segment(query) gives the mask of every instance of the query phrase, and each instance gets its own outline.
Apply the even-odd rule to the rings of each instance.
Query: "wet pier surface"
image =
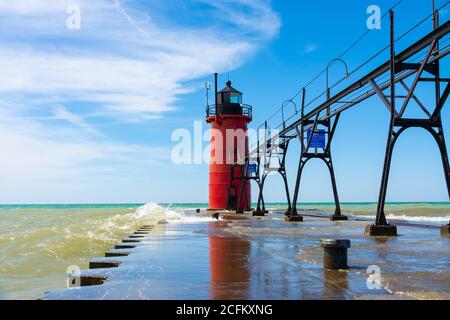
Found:
[[[248,217],[244,218],[226,217],[220,221],[208,222],[159,224],[147,232],[139,232],[107,253],[108,257],[92,259],[89,270],[81,270],[81,287],[55,290],[44,295],[43,299],[450,299],[450,237],[440,235],[439,229],[400,225],[398,238],[369,238],[364,236],[364,228],[369,222],[355,220],[335,222],[316,217],[306,217],[303,223],[286,223],[282,215],[271,214],[263,218]],[[320,245],[320,239],[342,238],[351,240],[351,247],[348,251],[348,270],[328,271],[323,269],[323,249]],[[381,288],[377,289],[377,283],[368,279],[367,267],[380,272]]]

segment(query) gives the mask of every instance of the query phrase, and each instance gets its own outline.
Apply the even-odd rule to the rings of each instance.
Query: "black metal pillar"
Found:
[[[285,217],[287,221],[301,221],[303,220],[302,216],[298,214],[297,205],[300,188],[302,172],[307,162],[312,159],[316,158],[324,161],[329,171],[335,204],[335,213],[331,216],[331,220],[335,221],[340,220],[347,220],[346,216],[342,215],[340,205],[335,176],[331,152],[331,143],[340,117],[340,113],[336,114],[332,120],[329,115],[329,111],[327,109],[327,118],[324,120],[319,120],[320,113],[317,113],[315,120],[303,120],[300,130],[297,130],[297,135],[300,142],[301,150],[292,204],[289,216]],[[316,149],[314,153],[309,152],[312,139],[318,125],[324,126],[327,130],[328,140],[325,148],[320,153]],[[305,145],[304,132],[306,127],[312,125],[310,138]],[[304,116],[304,107],[305,91],[303,88],[302,111],[302,119]]]
[[[257,129],[257,170],[256,175],[254,179],[257,183],[259,192],[258,194],[257,205],[256,210],[252,212],[254,216],[263,216],[268,212],[265,207],[265,203],[263,193],[266,176],[264,172],[261,178],[261,161],[260,140],[259,131],[262,125]],[[266,142],[267,136],[267,121],[263,123],[265,131],[264,136]]]
[[[246,190],[245,190],[247,175],[247,164],[239,166],[240,170],[240,185],[239,196],[237,197],[237,201],[236,214],[241,214],[245,212],[243,211],[249,208],[243,208],[241,207],[242,197],[247,195],[246,194]]]
[[[395,37],[394,22],[394,14],[392,10],[390,10],[390,79],[390,118],[389,131],[387,140],[384,164],[379,196],[378,203],[376,220],[375,225],[386,226],[387,222],[385,216],[384,210],[387,188],[391,163],[393,148],[398,136],[395,132],[394,127],[396,114],[395,112],[396,108],[395,101],[396,103],[395,94]]]
[[[368,236],[397,236],[397,228],[387,222],[385,214],[385,206],[388,183],[393,151],[399,136],[407,129],[413,127],[422,128],[429,132],[434,138],[438,146],[441,156],[448,193],[450,199],[450,176],[449,161],[444,136],[441,115],[441,110],[447,99],[450,91],[448,80],[440,79],[439,72],[439,64],[433,64],[428,62],[430,58],[438,47],[438,41],[433,41],[430,45],[426,55],[422,63],[418,65],[407,64],[402,61],[396,61],[394,46],[394,14],[392,10],[390,11],[391,29],[391,68],[390,91],[390,101],[385,97],[381,91],[377,92],[384,103],[388,105],[390,112],[390,119],[383,170],[380,188],[375,224],[366,226],[365,234]],[[400,97],[405,99],[400,109],[397,113],[396,106],[396,98],[395,81],[396,71],[397,67],[402,70],[414,68],[417,72],[410,88],[403,81],[401,83],[407,92],[406,97]],[[436,87],[436,104],[433,112],[431,113],[418,98],[414,93],[417,86],[420,81],[434,82]],[[426,117],[413,119],[403,117],[405,111],[411,98],[413,99],[425,113]],[[444,81],[448,83],[442,95],[440,93],[440,83]],[[424,71],[431,73],[434,78],[424,78],[422,75]],[[450,228],[450,224],[442,228],[443,233]],[[376,84],[372,79],[371,83],[374,88],[378,88]],[[434,24],[434,28],[438,27]]]
[[[288,206],[287,211],[286,209],[285,215],[289,215],[292,209],[292,207],[289,190],[287,178],[286,172],[280,172],[281,176],[282,176],[285,188],[286,195]]]
[[[288,207],[285,212],[285,216],[290,214],[292,206],[289,189],[286,170],[285,163],[286,165],[286,157],[290,142],[289,137],[282,136],[279,144],[268,142],[265,151],[264,149],[265,157],[263,173],[259,187],[260,187],[258,199],[257,210],[253,213],[256,215],[261,216],[268,212],[265,208],[263,200],[263,189],[267,178],[270,172],[277,172],[282,176]],[[276,153],[276,157],[278,162],[279,167],[271,167],[271,161],[273,157],[274,152]],[[261,210],[260,202],[263,201],[263,207]],[[267,123],[266,125],[266,131],[267,129]]]
[[[262,181],[256,180],[259,190],[258,198],[257,203],[257,207],[256,209],[253,213],[254,216],[263,216],[268,212],[265,207],[265,203],[263,195],[263,191],[265,179],[265,177],[264,177],[260,180]]]
[[[286,140],[281,143],[279,147],[283,150],[283,152],[280,163],[280,167],[278,171],[282,177],[284,185],[286,195],[286,199],[288,206],[287,210],[285,211],[285,215],[289,215],[292,209],[292,205],[290,195],[287,177],[286,168],[285,166],[286,162],[286,157],[289,146],[289,140]]]
[[[304,150],[309,150],[309,142],[305,147],[303,142],[302,144],[302,148],[298,169],[295,187],[292,204],[292,209],[289,216],[298,216],[297,204],[300,187],[302,173],[305,166],[308,161],[315,158],[323,161],[326,165],[329,171],[335,205],[335,210],[334,214],[329,218],[334,221],[343,220],[347,220],[346,216],[342,215],[340,206],[340,202],[338,194],[336,181],[332,157],[330,149],[331,140],[332,140],[337,123],[339,119],[339,113],[335,118],[332,125],[329,119],[319,122],[324,125],[333,128],[329,131],[328,138],[328,145],[322,153],[311,153]],[[317,123],[313,125],[313,133],[317,125]]]
[[[347,217],[343,216],[341,213],[340,203],[337,190],[336,181],[335,177],[333,163],[330,154],[330,157],[327,159],[329,160],[323,159],[327,165],[328,169],[329,167],[331,182],[332,184],[333,194],[335,202],[335,214],[330,218],[333,220],[347,220]]]
[[[390,101],[388,102],[386,98],[380,91],[378,95],[383,97],[383,101],[387,102],[390,112],[390,118],[389,129],[386,146],[385,156],[377,209],[376,219],[375,224],[366,226],[365,234],[369,236],[397,236],[397,228],[394,226],[387,223],[384,210],[389,175],[393,149],[399,134],[395,130],[395,120],[398,115],[395,104],[396,100],[395,95],[395,77],[396,71],[395,50],[394,13],[391,9],[389,12],[390,16]]]
[[[301,179],[302,172],[305,165],[308,160],[304,160],[302,156],[300,156],[300,157],[297,174],[296,181],[293,198],[292,208],[290,213],[289,218],[292,218],[288,221],[296,220],[294,221],[303,221],[303,216],[299,215],[297,209],[297,205],[299,190]]]

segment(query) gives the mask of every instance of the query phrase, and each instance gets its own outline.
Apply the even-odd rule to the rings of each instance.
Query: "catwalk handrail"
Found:
[[[369,84],[370,84],[370,81],[382,75],[390,70],[390,61],[387,61],[377,68],[367,74],[323,103],[306,114],[302,117],[291,124],[277,134],[260,144],[252,150],[250,152],[247,158],[247,160],[256,154],[259,150],[263,150],[276,141],[281,136],[285,136],[290,132],[296,129],[306,120],[308,120],[316,116],[342,99]],[[395,56],[395,61],[403,61],[410,58],[424,49],[434,41],[438,40],[447,35],[450,31],[450,21],[447,21],[439,27],[428,34]],[[333,116],[353,106],[374,95],[374,91],[350,106],[346,108],[339,108],[338,112],[333,112]],[[431,61],[445,56],[449,53],[448,49],[445,53],[429,60]],[[390,87],[390,83],[381,87],[383,90]],[[397,82],[405,78],[405,75],[397,78],[396,81]],[[408,76],[415,73],[415,70],[410,72],[405,72]]]

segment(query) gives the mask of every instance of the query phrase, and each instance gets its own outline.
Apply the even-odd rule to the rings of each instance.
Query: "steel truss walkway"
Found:
[[[262,215],[266,212],[263,195],[263,189],[268,173],[272,171],[278,172],[282,175],[285,186],[288,205],[286,216],[286,221],[303,221],[302,217],[297,210],[297,202],[303,168],[310,159],[317,158],[323,160],[329,169],[336,208],[331,220],[343,220],[347,219],[341,213],[333,166],[331,148],[333,138],[341,113],[376,95],[390,113],[390,122],[375,224],[367,226],[366,234],[371,236],[384,235],[397,236],[396,227],[387,223],[384,210],[392,153],[398,137],[407,129],[412,127],[423,128],[433,136],[438,146],[441,155],[447,189],[450,197],[450,170],[441,117],[441,112],[449,95],[450,87],[450,78],[443,77],[440,63],[450,52],[449,44],[439,47],[442,40],[450,32],[450,20],[439,26],[439,10],[433,10],[433,30],[428,34],[398,54],[395,51],[394,22],[394,12],[390,9],[390,59],[332,97],[327,90],[327,100],[305,114],[305,102],[306,90],[302,89],[301,116],[287,126],[284,116],[285,103],[281,109],[283,117],[280,132],[271,136],[267,134],[268,127],[266,121],[264,140],[261,142],[258,134],[257,145],[241,163],[236,163],[232,167],[243,167],[241,180],[249,179],[257,182],[259,189],[258,203],[254,215]],[[290,141],[298,138],[301,147],[301,151],[293,196],[289,193],[285,163],[285,159]],[[416,95],[417,88],[424,83],[433,84],[434,105],[428,106]],[[405,118],[405,113],[412,100],[423,110],[423,118]],[[313,138],[319,133],[327,137],[325,147],[317,149],[312,146]],[[279,156],[278,168],[271,168],[273,153]],[[256,163],[257,169],[255,175],[248,172],[249,163]],[[260,176],[261,156],[265,157],[263,174]],[[397,95],[398,86],[407,91],[406,95]],[[450,225],[442,227],[442,232],[448,232]],[[297,107],[293,100],[287,100],[295,106],[295,115],[297,115]],[[413,80],[411,86],[406,84],[406,79]],[[232,168],[232,184],[235,178]],[[445,85],[442,91],[441,84]]]

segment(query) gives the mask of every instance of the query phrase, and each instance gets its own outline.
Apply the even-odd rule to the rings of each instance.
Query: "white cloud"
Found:
[[[63,120],[68,122],[75,126],[80,128],[90,133],[98,135],[99,133],[94,127],[90,125],[81,117],[80,116],[70,112],[65,108],[61,106],[56,106],[54,109],[54,114],[52,118],[52,119],[59,120]]]
[[[52,184],[68,186],[79,183],[86,179],[91,182],[97,179],[104,179],[111,175],[117,174],[122,176],[126,173],[130,175],[134,172],[141,170],[147,170],[152,166],[159,165],[168,158],[170,149],[150,147],[134,144],[125,144],[106,139],[96,140],[86,136],[82,136],[75,128],[54,127],[50,130],[43,124],[37,121],[23,117],[17,112],[6,111],[0,108],[0,144],[2,148],[2,157],[0,157],[0,174],[3,178],[0,182],[0,190],[4,190],[2,197],[11,192],[15,193],[24,188],[28,190],[47,188]],[[86,129],[91,128],[76,116],[66,112],[63,108],[56,112],[56,117],[73,123]],[[19,190],[13,187],[20,186]]]
[[[314,52],[318,50],[319,46],[317,44],[311,43],[306,45],[305,45],[304,49],[301,51],[301,55],[306,55]]]
[[[270,39],[277,35],[281,26],[281,21],[277,13],[273,11],[270,5],[271,0],[260,0],[256,1],[252,0],[198,0],[218,9],[216,10],[217,16],[239,27],[239,33],[246,33],[253,32],[259,37],[267,39]]]
[[[176,108],[182,94],[198,89],[188,85],[192,81],[215,72],[224,72],[240,66],[264,44],[278,33],[280,20],[268,1],[250,0],[209,1],[209,11],[204,16],[206,20],[185,22],[176,15],[159,12],[159,7],[172,8],[175,0],[159,1],[144,8],[139,1],[97,0],[0,0],[0,52],[0,145],[4,156],[0,157],[0,190],[20,190],[25,193],[42,192],[61,192],[70,185],[108,179],[115,173],[123,177],[133,172],[143,172],[169,158],[169,150],[117,140],[108,137],[98,124],[99,120],[131,122],[159,119]],[[67,9],[69,5],[78,5],[81,10],[81,30],[66,29]],[[186,5],[191,2],[183,0],[181,4]]]
[[[68,5],[63,1],[48,1],[30,0],[10,1],[6,0],[2,0],[0,3],[0,12],[7,14],[20,15],[33,15],[37,13],[47,13],[53,11],[58,8],[64,8],[64,5]]]
[[[26,36],[27,41],[14,40],[8,37],[0,42],[0,92],[40,95],[56,95],[68,101],[75,101],[79,98],[98,103],[105,111],[112,110],[112,114],[122,113],[122,117],[128,115],[135,117],[135,113],[142,113],[144,119],[150,114],[157,114],[172,110],[177,97],[185,91],[184,83],[216,71],[229,70],[241,65],[245,58],[253,54],[261,42],[261,38],[266,39],[273,37],[279,29],[279,20],[267,2],[244,0],[210,1],[225,24],[233,20],[234,26],[253,33],[243,32],[237,33],[220,28],[220,22],[212,28],[158,26],[144,16],[132,17],[120,1],[90,0],[67,1],[29,0],[19,4],[15,1],[0,0],[0,15],[1,25]],[[65,28],[66,7],[74,2],[80,6],[82,15],[82,31],[70,31]],[[235,9],[238,4],[242,9],[242,13]]]

